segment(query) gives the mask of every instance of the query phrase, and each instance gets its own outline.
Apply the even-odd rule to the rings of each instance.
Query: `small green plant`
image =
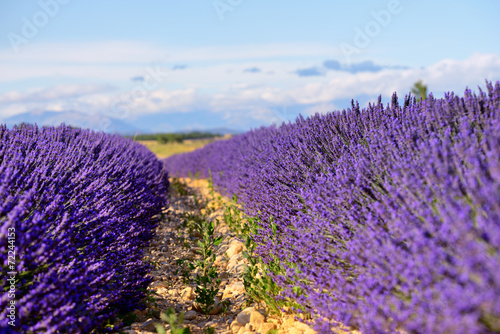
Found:
[[[249,263],[245,268],[243,275],[244,284],[247,294],[250,298],[247,302],[247,304],[264,301],[269,308],[271,313],[281,315],[280,309],[284,306],[290,304],[284,300],[279,300],[276,298],[282,290],[267,273],[281,274],[285,273],[277,258],[266,265],[260,257],[256,256],[255,252],[257,244],[252,238],[253,235],[257,234],[262,222],[259,218],[250,217],[245,215],[237,204],[237,197],[233,195],[233,203],[226,206],[224,216],[226,224],[243,239],[246,249],[243,253],[243,257],[247,259]],[[270,217],[273,234],[268,241],[273,243],[277,243],[277,227]]]
[[[196,213],[184,213],[183,217],[184,227],[188,229],[188,233],[193,236],[195,233],[199,235],[203,229],[203,224],[206,219],[205,215],[203,215]]]
[[[210,197],[209,203],[212,205],[207,205],[207,209],[211,212],[216,210],[218,206],[219,207],[223,207],[222,197],[220,194],[216,196],[211,170],[209,170],[208,186],[211,199]]]
[[[201,253],[202,259],[194,261],[192,265],[192,269],[197,268],[201,271],[201,275],[197,273],[195,280],[197,286],[195,289],[196,297],[195,301],[199,303],[204,313],[208,314],[211,310],[215,302],[215,297],[219,291],[218,287],[221,281],[216,271],[216,267],[212,265],[214,264],[216,257],[213,251],[214,247],[219,245],[222,241],[222,237],[214,237],[215,225],[213,221],[209,222],[204,219],[202,226],[202,231],[203,239],[196,242],[201,249]]]
[[[190,282],[191,273],[189,269],[190,269],[188,265],[187,264],[186,259],[178,259],[177,258],[176,263],[179,268],[180,269],[176,269],[174,272],[175,275],[180,274],[182,278],[184,284],[189,284]]]
[[[194,213],[184,213],[182,226],[188,229],[189,234],[198,238],[195,244],[199,247],[196,253],[200,255],[201,259],[196,259],[192,261],[188,259],[181,259],[177,260],[177,265],[181,268],[176,272],[182,273],[184,284],[189,284],[192,280],[196,284],[195,291],[195,301],[199,304],[202,311],[208,316],[215,303],[215,298],[219,291],[219,285],[221,281],[218,275],[214,264],[216,257],[213,249],[222,243],[222,237],[215,237],[215,230],[216,222],[207,220],[207,215],[211,213],[214,207],[209,198],[206,202],[199,200],[195,192],[194,197],[196,209]],[[195,277],[189,272],[197,270]],[[206,212],[202,214],[202,207],[206,207]],[[212,199],[216,197],[212,194]],[[228,305],[223,305],[226,309]]]
[[[179,195],[180,196],[188,196],[192,194],[191,190],[186,183],[180,179],[176,177],[173,177],[170,183],[171,187],[175,193]]]
[[[195,203],[195,208],[201,209],[202,207],[202,203],[198,198],[198,197],[196,193],[193,195],[194,205]]]
[[[190,334],[190,331],[189,327],[182,327],[184,319],[184,313],[180,313],[178,317],[172,308],[169,308],[166,312],[162,312],[160,316],[162,320],[168,323],[170,327],[171,334]],[[166,330],[162,324],[156,323],[155,326],[158,334],[166,334]]]
[[[203,331],[204,334],[214,334],[215,332],[215,328],[213,327],[207,327],[209,328],[205,328]]]
[[[247,259],[249,264],[245,269],[243,277],[245,288],[251,300],[259,302],[264,301],[273,314],[280,314],[280,308],[286,305],[283,301],[276,299],[282,289],[277,285],[267,273],[271,272],[275,274],[283,274],[284,271],[280,264],[279,260],[276,258],[268,264],[264,263],[261,258],[255,255],[255,250],[257,245],[251,236],[254,235],[259,227],[257,219],[249,217],[245,230],[249,232],[244,235],[246,251],[243,252],[243,257]],[[276,242],[276,226],[271,219],[271,223],[273,234],[273,238]]]
[[[156,300],[156,296],[162,297],[153,290],[147,289],[142,289],[139,291],[144,291],[146,295],[146,296],[143,300],[148,310],[147,316],[150,317],[159,317],[159,308],[158,304]]]
[[[418,80],[414,85],[411,90],[414,95],[418,98],[424,100],[428,99],[427,98],[427,86],[424,84],[423,84],[422,80]]]
[[[225,206],[224,211],[224,222],[228,225],[230,229],[237,233],[238,235],[242,235],[243,223],[242,213],[237,204],[237,197],[234,193],[232,200],[233,200],[232,204]]]
[[[120,314],[119,313],[118,318],[120,318],[125,326],[130,326],[132,323],[140,321],[137,315],[135,313],[131,312],[126,312],[128,313]]]

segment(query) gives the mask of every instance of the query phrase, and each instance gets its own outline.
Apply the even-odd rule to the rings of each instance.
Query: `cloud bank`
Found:
[[[326,48],[313,47],[309,50],[289,45],[284,50],[274,47],[269,50],[245,48],[250,54],[245,54],[238,48],[215,48],[209,51],[205,59],[192,50],[176,50],[169,55],[163,50],[145,45],[131,54],[127,53],[117,64],[115,51],[104,45],[101,58],[95,52],[87,59],[77,52],[70,52],[65,59],[50,60],[49,53],[43,51],[36,62],[31,53],[23,53],[24,61],[14,60],[0,50],[0,69],[5,75],[0,78],[0,83],[13,80],[29,82],[46,77],[58,78],[57,73],[64,73],[63,81],[70,77],[73,82],[84,81],[88,84],[57,84],[41,88],[19,89],[0,92],[0,119],[27,112],[47,110],[58,111],[74,110],[88,114],[102,114],[123,119],[135,120],[145,115],[202,112],[221,115],[225,119],[244,124],[250,120],[266,124],[301,113],[307,115],[349,107],[346,101],[353,99],[374,100],[379,94],[388,99],[394,91],[401,95],[407,94],[416,80],[422,80],[435,95],[439,96],[451,90],[461,93],[467,85],[474,90],[479,85],[484,86],[484,79],[495,81],[500,79],[500,56],[495,54],[474,54],[464,60],[446,59],[421,69],[402,66],[382,65],[370,60],[348,64],[344,64],[326,55]],[[152,70],[158,70],[164,78],[158,85],[151,85]],[[119,50],[123,51],[138,44],[117,43]],[[281,116],[275,111],[288,108],[290,115]],[[299,58],[305,55],[314,56],[310,61]],[[288,53],[288,59],[274,58]]]

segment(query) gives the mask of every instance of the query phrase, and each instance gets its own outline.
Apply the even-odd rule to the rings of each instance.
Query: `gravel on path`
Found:
[[[207,180],[179,179],[187,185],[188,194],[181,195],[171,190],[170,208],[164,211],[165,218],[157,228],[155,236],[150,245],[145,251],[145,260],[155,263],[150,275],[154,278],[148,289],[154,300],[149,301],[145,310],[134,310],[135,322],[123,328],[120,333],[141,334],[157,333],[157,324],[163,325],[167,333],[171,333],[170,327],[159,315],[170,308],[178,315],[184,313],[183,327],[189,327],[191,334],[203,333],[210,327],[214,328],[214,333],[228,334],[233,333],[243,334],[260,333],[309,334],[317,333],[307,325],[296,320],[294,315],[288,314],[278,317],[269,315],[266,305],[254,303],[250,305],[246,303],[249,299],[246,294],[242,276],[247,260],[243,258],[244,246],[224,222],[224,209],[220,205],[206,219],[216,222],[215,235],[223,237],[222,243],[215,248],[217,273],[221,281],[216,299],[220,305],[212,310],[213,315],[206,315],[196,309],[194,286],[183,277],[178,261],[184,259],[194,260],[200,257],[197,241],[202,235],[183,226],[183,220],[186,213],[204,213],[197,203],[205,201],[211,196]],[[224,311],[223,303],[229,303]],[[195,275],[196,270],[188,274]],[[222,198],[227,204],[228,199]]]

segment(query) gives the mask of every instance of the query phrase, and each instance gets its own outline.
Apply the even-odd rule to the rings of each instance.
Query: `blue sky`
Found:
[[[386,102],[394,91],[401,95],[407,94],[415,81],[421,79],[435,95],[442,96],[444,92],[453,90],[461,94],[467,85],[476,90],[478,85],[484,87],[484,80],[500,80],[499,0],[483,0],[471,2],[398,0],[370,1],[300,1],[224,0],[174,1],[60,0],[16,1],[0,0],[0,121],[18,116],[29,122],[32,115],[46,111],[60,112],[62,121],[70,111],[90,117],[113,117],[147,131],[169,131],[210,128],[216,126],[245,130],[294,118],[299,114],[308,115],[347,108],[352,98],[364,105],[382,95]]]

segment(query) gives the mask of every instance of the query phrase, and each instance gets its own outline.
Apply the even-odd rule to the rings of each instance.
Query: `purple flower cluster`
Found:
[[[163,165],[151,152],[141,145],[124,138],[64,126],[45,128],[27,125],[9,129],[0,125],[0,258],[2,265],[0,280],[2,288],[7,286],[7,272],[16,271],[16,330],[21,332],[46,333],[89,333],[95,330],[105,330],[106,323],[119,313],[139,307],[150,280],[147,276],[150,266],[142,262],[142,248],[147,246],[159,221],[162,208],[167,205],[168,177]],[[7,230],[15,228],[15,243],[16,259],[15,270],[9,269],[7,257]],[[12,329],[5,314],[10,299],[7,293],[0,295],[0,331]]]
[[[286,273],[272,277],[284,288],[283,297],[292,298],[315,316],[315,328],[322,333],[330,333],[339,321],[367,333],[479,333],[500,332],[500,83],[486,83],[487,89],[476,94],[467,89],[462,98],[450,92],[440,99],[431,96],[422,102],[408,96],[399,104],[396,94],[385,107],[380,100],[364,109],[353,103],[351,109],[297,120],[293,123],[254,130],[226,141],[215,142],[197,151],[165,159],[169,172],[183,176],[198,171],[205,177],[211,169],[215,185],[227,194],[237,194],[247,213],[262,219],[262,228],[254,238],[258,245],[257,252],[267,263],[278,257]],[[271,216],[277,226],[278,240],[272,242]]]

